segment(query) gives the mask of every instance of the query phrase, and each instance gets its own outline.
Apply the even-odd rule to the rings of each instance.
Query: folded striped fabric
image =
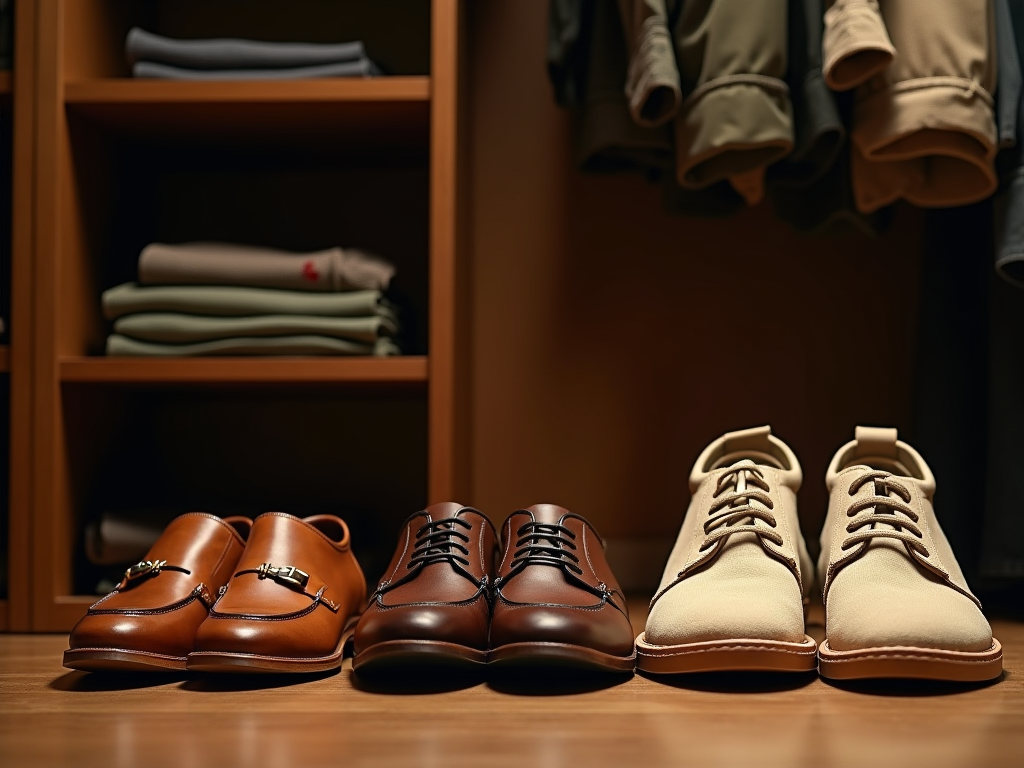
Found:
[[[188,344],[169,344],[140,341],[118,334],[112,334],[107,338],[106,353],[110,356],[191,357],[202,356],[229,356],[233,355],[252,356],[311,356],[362,355],[385,356],[400,355],[400,349],[391,339],[383,338],[372,344],[323,336],[309,335],[256,338],[249,337],[231,338]]]

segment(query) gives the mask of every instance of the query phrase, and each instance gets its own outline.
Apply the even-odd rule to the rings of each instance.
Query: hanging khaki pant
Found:
[[[697,190],[727,179],[752,205],[763,195],[764,168],[786,156],[793,149],[793,119],[788,87],[784,80],[787,69],[787,0],[686,0],[674,29],[677,60],[685,98],[675,122],[677,157],[677,179],[682,187]]]
[[[901,198],[921,207],[961,206],[981,200],[994,193],[998,183],[993,165],[998,143],[992,97],[996,83],[996,50],[992,0],[880,0],[881,15],[896,51],[896,59],[882,72],[857,89],[851,136],[853,145],[852,177],[857,207],[863,212],[872,212]]]

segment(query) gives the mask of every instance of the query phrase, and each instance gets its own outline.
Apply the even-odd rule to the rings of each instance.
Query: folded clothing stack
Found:
[[[390,263],[357,250],[336,248],[312,253],[297,253],[232,244],[199,242],[177,245],[151,244],[143,250],[139,260],[139,283],[125,283],[102,293],[103,315],[115,322],[105,350],[109,356],[296,355],[395,355],[401,352],[394,340],[399,328],[395,310],[383,294],[396,270]]]
[[[126,39],[126,55],[134,77],[181,80],[249,80],[379,76],[383,72],[367,57],[362,41],[331,44],[267,42],[226,38],[194,40],[177,40],[157,35],[136,27],[130,30]]]

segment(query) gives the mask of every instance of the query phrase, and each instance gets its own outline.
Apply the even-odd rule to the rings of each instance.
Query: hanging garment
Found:
[[[632,119],[625,94],[626,73],[628,64],[624,30],[618,9],[612,0],[599,0],[583,6],[592,15],[583,27],[590,31],[586,75],[583,87],[583,97],[579,108],[577,158],[581,170],[592,172],[608,172],[637,170],[650,174],[658,174],[671,167],[674,151],[669,127],[652,128],[639,125]]]
[[[631,115],[635,123],[642,126],[657,127],[668,123],[678,112],[682,99],[679,77],[668,22],[666,0],[619,0],[619,6],[628,45],[629,59],[625,89]]]
[[[320,293],[271,289],[222,286],[140,286],[135,283],[126,283],[107,290],[102,295],[103,312],[106,319],[113,320],[124,315],[146,312],[175,312],[195,315],[236,316],[275,314],[345,317],[378,316],[397,322],[393,307],[384,299],[381,291],[373,290]]]
[[[994,162],[998,139],[993,110],[997,68],[992,0],[886,0],[881,6],[883,20],[898,53],[892,65],[857,90],[851,134],[853,145],[853,182],[858,209],[868,213],[901,198],[921,207],[946,207],[970,204],[990,196],[997,186]]]
[[[942,482],[944,503],[942,525],[967,575],[985,589],[1019,585],[1024,581],[1024,486],[1019,479],[1024,459],[1024,387],[1024,302],[1020,291],[994,275],[990,267],[992,206],[990,202],[928,214],[921,284],[914,397],[914,440]]]
[[[794,118],[794,137],[793,150],[786,158],[769,169],[768,176],[770,184],[804,187],[825,175],[832,168],[847,137],[835,95],[826,85],[823,74],[822,53],[822,0],[790,0],[788,14],[788,69],[786,80],[789,86]]]
[[[857,87],[876,75],[883,73],[892,63],[896,55],[896,50],[891,41],[881,14],[878,0],[834,0],[824,15],[825,28],[823,40],[824,72],[825,81],[833,90],[844,91]]]
[[[995,199],[995,266],[997,272],[1004,280],[1024,289],[1024,143],[1018,138],[1019,127],[1024,121],[1024,101],[1021,94],[1021,63],[1020,52],[1024,52],[1024,3],[1018,1],[1011,4],[998,0],[997,9],[997,29],[1009,28],[1009,40],[999,37],[1000,52],[999,61],[1000,71],[997,98],[999,105],[1000,144],[1005,146],[998,159],[1002,189]]]
[[[143,249],[138,264],[139,282],[145,285],[175,284],[226,285],[260,287],[308,291],[337,291],[359,289],[386,289],[396,269],[384,260],[357,250],[336,248],[310,253],[296,253],[272,249],[224,243],[197,242],[177,245],[154,243]]]
[[[676,177],[681,186],[697,190],[727,179],[751,205],[762,197],[764,168],[786,156],[793,149],[793,119],[788,86],[784,79],[787,68],[787,0],[686,0],[673,31],[684,101],[674,122],[676,147]]]
[[[322,336],[308,335],[259,338],[241,337],[187,344],[169,344],[140,341],[117,334],[112,334],[107,338],[106,355],[113,356],[194,357],[203,356],[328,356],[332,355],[355,356],[389,356],[402,354],[397,346],[391,339],[381,339],[372,344]]]
[[[240,317],[214,317],[164,312],[146,312],[123,316],[115,321],[113,327],[114,333],[145,341],[172,343],[202,342],[235,337],[272,337],[314,335],[333,337],[371,343],[382,337],[393,336],[397,333],[396,324],[380,316],[354,317],[335,317],[288,315],[260,315]]]
[[[549,0],[547,60],[548,75],[553,87],[556,103],[563,107],[575,107],[583,102],[588,60],[593,2],[581,0]]]

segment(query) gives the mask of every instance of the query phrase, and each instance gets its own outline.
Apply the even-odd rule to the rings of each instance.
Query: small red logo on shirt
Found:
[[[315,267],[313,261],[310,260],[303,263],[302,273],[303,277],[311,281],[317,281],[320,276]]]

